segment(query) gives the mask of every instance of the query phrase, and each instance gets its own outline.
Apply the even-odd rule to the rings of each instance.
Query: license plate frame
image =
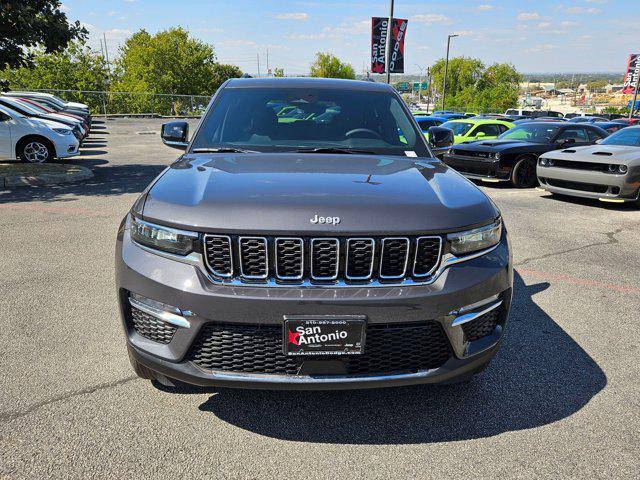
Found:
[[[364,353],[366,338],[366,316],[334,316],[288,315],[284,316],[282,345],[285,356],[341,356],[360,355]],[[303,338],[307,343],[299,344],[294,341],[300,342]],[[346,337],[342,337],[341,332],[346,332]],[[298,327],[302,327],[304,331],[300,331]],[[323,341],[323,336],[328,337]]]

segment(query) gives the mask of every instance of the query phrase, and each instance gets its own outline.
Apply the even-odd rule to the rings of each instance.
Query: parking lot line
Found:
[[[613,284],[607,283],[570,276],[541,271],[525,269],[517,269],[518,272],[523,275],[527,275],[546,280],[583,286],[587,286],[624,293],[640,294],[640,288],[627,285]]]

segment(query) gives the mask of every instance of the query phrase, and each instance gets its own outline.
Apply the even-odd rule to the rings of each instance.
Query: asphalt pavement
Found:
[[[214,389],[170,393],[132,375],[116,308],[114,281],[114,248],[117,226],[140,192],[179,152],[162,145],[159,136],[160,120],[117,119],[96,125],[80,156],[70,161],[94,169],[95,177],[85,183],[0,190],[0,478],[249,478],[253,479],[420,478],[640,478],[640,334],[640,209],[587,201],[562,201],[536,190],[516,190],[500,186],[482,186],[501,209],[511,234],[516,269],[515,294],[510,322],[503,347],[486,372],[466,385],[332,392],[280,392]]]

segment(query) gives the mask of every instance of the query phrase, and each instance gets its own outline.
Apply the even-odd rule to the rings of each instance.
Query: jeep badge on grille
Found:
[[[312,219],[311,217],[310,222],[314,224],[323,224],[338,225],[341,221],[340,217],[328,217],[318,216],[317,213]]]

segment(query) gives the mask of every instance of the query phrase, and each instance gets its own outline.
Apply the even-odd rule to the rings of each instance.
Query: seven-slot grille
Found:
[[[263,283],[273,280],[283,283],[299,284],[305,281],[321,284],[342,281],[353,283],[366,283],[374,280],[390,283],[401,283],[406,279],[423,279],[434,273],[439,264],[442,250],[442,241],[440,236],[410,237],[386,237],[382,238],[362,237],[339,238],[271,237],[228,236],[208,234],[204,236],[204,256],[208,270],[221,280],[234,279],[249,283]]]

